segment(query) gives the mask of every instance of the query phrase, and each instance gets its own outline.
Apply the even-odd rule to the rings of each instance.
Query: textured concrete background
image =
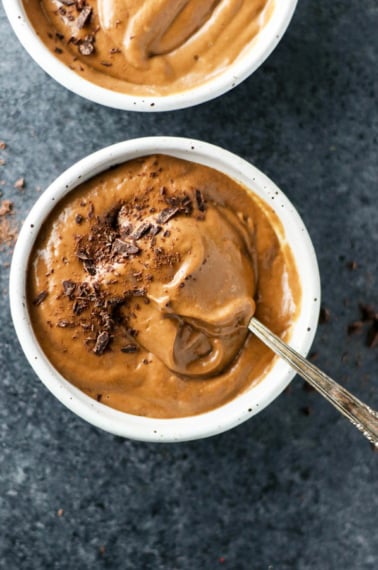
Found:
[[[154,445],[122,440],[91,427],[60,405],[38,381],[24,358],[10,322],[7,287],[11,249],[0,251],[0,569],[93,569],[210,570],[221,568],[236,570],[365,570],[378,568],[378,456],[356,430],[316,393],[304,390],[301,379],[294,380],[290,389],[257,417],[226,434],[198,442],[170,445]],[[273,178],[297,206],[312,236],[320,264],[324,305],[331,311],[330,321],[319,328],[314,347],[319,365],[370,404],[378,409],[377,349],[366,348],[365,332],[348,337],[347,324],[359,318],[358,302],[368,302],[377,305],[377,266],[378,6],[376,0],[301,0],[286,37],[262,68],[233,92],[195,109],[156,115],[134,114],[106,109],[73,95],[44,74],[19,45],[0,7],[0,139],[8,144],[0,153],[0,188],[4,198],[14,201],[13,223],[20,224],[41,190],[69,165],[90,152],[126,138],[148,135],[185,135],[216,143],[245,157]],[[14,181],[25,176],[25,190],[14,189]],[[355,271],[347,267],[350,260],[358,263]]]

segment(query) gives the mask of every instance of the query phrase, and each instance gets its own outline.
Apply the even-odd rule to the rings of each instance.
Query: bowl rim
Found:
[[[250,49],[247,50],[222,72],[213,78],[190,89],[167,95],[161,95],[141,96],[114,91],[100,86],[85,79],[62,62],[47,48],[35,31],[28,19],[23,4],[23,0],[3,0],[3,5],[9,21],[18,39],[25,49],[34,60],[47,74],[69,90],[89,100],[112,108],[131,111],[154,112],[168,111],[182,109],[204,103],[221,95],[234,88],[248,77],[263,63],[276,47],[284,34],[293,16],[298,0],[288,0],[281,2],[274,0],[274,10],[269,20],[259,33]]]
[[[286,241],[292,249],[302,284],[302,300],[300,314],[294,325],[290,344],[304,356],[308,353],[317,329],[320,306],[320,279],[316,255],[309,235],[297,211],[280,189],[264,174],[244,159],[222,148],[202,141],[178,137],[144,137],[124,141],[104,148],[83,158],[64,171],[40,196],[30,211],[21,229],[13,254],[10,273],[10,307],[15,330],[27,359],[37,375],[45,385],[63,404],[80,417],[92,424],[110,433],[136,440],[155,442],[170,442],[185,441],[208,437],[228,430],[247,420],[270,404],[287,386],[296,373],[282,360],[276,360],[268,374],[255,386],[251,387],[223,406],[202,414],[182,418],[162,419],[142,417],[118,411],[92,399],[62,377],[49,362],[39,345],[32,328],[26,302],[27,268],[32,248],[43,222],[59,200],[81,183],[112,166],[143,156],[159,153],[189,160],[220,170],[262,198],[277,214],[284,228]]]

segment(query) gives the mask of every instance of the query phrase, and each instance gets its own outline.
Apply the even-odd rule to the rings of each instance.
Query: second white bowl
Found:
[[[173,94],[158,96],[139,96],[122,93],[101,87],[83,78],[58,59],[46,46],[37,34],[27,17],[22,0],[3,0],[4,9],[13,28],[20,42],[40,67],[59,83],[74,92],[92,101],[111,107],[124,110],[155,112],[180,109],[196,105],[210,100],[223,94],[236,86],[253,73],[265,60],[275,48],[283,36],[295,10],[297,0],[276,0],[273,5],[272,13],[268,21],[258,34],[251,44],[233,63],[211,79],[195,87]]]

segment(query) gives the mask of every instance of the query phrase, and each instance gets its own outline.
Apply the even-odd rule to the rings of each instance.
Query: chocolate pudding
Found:
[[[208,81],[229,66],[248,48],[271,15],[274,0],[23,0],[27,15],[40,38],[59,59],[84,78],[94,83],[112,90],[137,95],[163,95],[183,91]]]
[[[224,174],[205,166],[164,155],[154,155],[132,160],[98,175],[74,189],[57,205],[40,230],[30,258],[28,272],[28,305],[35,334],[48,359],[65,378],[94,399],[122,411],[151,417],[168,418],[194,415],[219,407],[262,379],[271,367],[275,357],[259,340],[247,331],[247,323],[254,314],[277,334],[287,338],[300,307],[301,291],[297,272],[291,251],[286,243],[282,227],[274,211],[258,197]]]

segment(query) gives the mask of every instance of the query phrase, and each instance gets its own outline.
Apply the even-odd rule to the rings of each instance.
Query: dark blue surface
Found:
[[[375,570],[378,566],[378,457],[359,433],[316,393],[304,390],[301,379],[294,380],[289,390],[257,417],[230,432],[204,441],[170,445],[153,445],[122,440],[92,428],[60,405],[39,382],[25,360],[10,324],[7,293],[10,252],[6,247],[0,253],[0,379],[0,569],[93,569],[210,570],[221,568],[236,570]],[[148,135],[182,135],[211,141],[243,156],[269,175],[287,194],[303,216],[317,251],[322,279],[323,302],[331,312],[330,321],[319,328],[314,347],[318,355],[316,363],[367,402],[378,409],[377,349],[367,349],[364,333],[347,336],[347,324],[359,318],[358,302],[369,302],[378,307],[377,264],[378,9],[376,0],[356,1],[301,0],[285,38],[262,68],[234,91],[217,100],[190,110],[156,115],[134,114],[102,108],[70,93],[45,75],[19,45],[0,7],[0,137],[9,147],[0,153],[0,188],[4,198],[14,201],[14,221],[20,224],[39,194],[65,168],[92,151],[126,138]],[[23,175],[27,183],[24,191],[16,190],[12,184]],[[358,263],[354,272],[346,266],[352,259]]]

